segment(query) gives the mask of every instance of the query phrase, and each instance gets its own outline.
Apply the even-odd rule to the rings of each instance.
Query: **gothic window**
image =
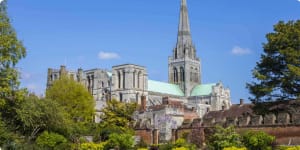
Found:
[[[121,92],[119,95],[120,102],[124,101],[123,100],[123,94]]]
[[[101,85],[103,89],[104,86],[104,82],[102,80]]]
[[[178,73],[177,68],[174,67],[174,83],[178,83]]]
[[[193,74],[195,73],[191,72],[190,73],[190,80],[192,83],[193,79]]]
[[[126,84],[125,79],[125,71],[123,71],[123,89],[125,89],[125,82]]]
[[[135,84],[136,82],[136,72],[134,70],[133,75],[133,88],[137,87],[136,86]]]
[[[141,75],[141,71],[139,71],[137,79],[137,84],[139,89],[140,87],[140,81]]]
[[[108,85],[109,88],[110,86],[110,82],[109,80],[107,85]]]
[[[120,90],[121,86],[121,75],[119,71],[118,73],[118,87]]]
[[[175,59],[177,59],[177,49],[173,50],[175,51]]]
[[[180,67],[180,81],[183,82],[185,81],[185,75],[184,68],[182,67]]]
[[[139,93],[136,93],[136,102],[138,105],[139,97]]]

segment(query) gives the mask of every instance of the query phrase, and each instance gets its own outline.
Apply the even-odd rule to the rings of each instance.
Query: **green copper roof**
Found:
[[[212,87],[216,85],[215,83],[211,84],[202,84],[198,85],[195,87],[194,88],[191,93],[191,96],[203,96],[210,95],[212,92]]]
[[[106,72],[109,77],[113,76],[112,75],[112,73],[107,71],[108,72]]]
[[[173,95],[180,96],[184,96],[184,94],[178,85],[166,83],[165,82],[161,82],[152,80],[148,80],[148,91],[153,92],[168,94]]]

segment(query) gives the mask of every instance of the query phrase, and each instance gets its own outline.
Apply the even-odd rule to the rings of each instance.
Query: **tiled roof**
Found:
[[[206,96],[211,94],[212,93],[212,89],[214,85],[215,87],[216,83],[211,83],[213,84],[201,84],[194,87],[191,93],[191,96]]]
[[[178,85],[162,82],[152,80],[148,80],[148,91],[151,92],[161,93],[166,94],[178,96],[184,96],[184,93],[183,92]]]

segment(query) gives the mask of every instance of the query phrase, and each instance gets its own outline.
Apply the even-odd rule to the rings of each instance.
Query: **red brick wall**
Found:
[[[152,130],[142,129],[140,130],[135,130],[135,134],[136,136],[140,136],[141,138],[142,139],[143,139],[145,143],[150,144],[152,144]]]

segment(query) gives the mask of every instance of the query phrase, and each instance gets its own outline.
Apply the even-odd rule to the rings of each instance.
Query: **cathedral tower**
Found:
[[[176,47],[173,50],[173,56],[171,56],[170,55],[168,65],[169,63],[169,83],[171,83],[179,85],[182,90],[184,91],[185,95],[186,96],[190,96],[192,89],[197,85],[201,84],[201,69],[200,60],[196,55],[196,50],[192,40],[189,21],[187,5],[186,0],[181,0],[180,17],[178,30],[177,41]]]

